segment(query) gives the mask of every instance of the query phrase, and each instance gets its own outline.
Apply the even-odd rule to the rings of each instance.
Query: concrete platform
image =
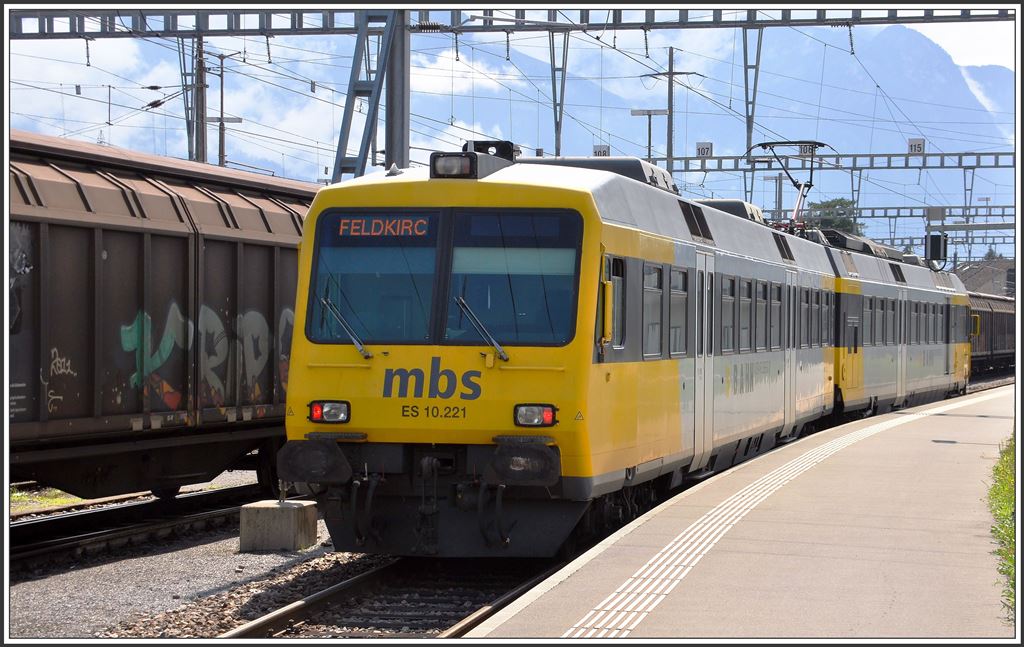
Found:
[[[1014,433],[1015,388],[1011,386],[867,419],[824,431],[775,450],[695,486],[628,525],[470,633],[468,638],[784,638],[1014,638],[1014,628],[1005,619],[986,494],[1001,443]]]

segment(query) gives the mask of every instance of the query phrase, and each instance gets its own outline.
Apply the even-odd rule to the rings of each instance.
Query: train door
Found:
[[[696,256],[696,295],[695,317],[696,343],[695,347],[694,430],[695,452],[690,471],[695,471],[705,467],[710,457],[713,446],[713,424],[714,410],[713,385],[714,373],[713,362],[714,358],[712,328],[714,259],[713,255],[698,252]]]
[[[799,343],[798,330],[799,312],[799,292],[796,279],[796,272],[787,270],[786,275],[786,332],[784,356],[784,415],[783,438],[791,432],[796,421],[795,399],[796,395],[796,363],[797,347]]]
[[[909,305],[907,301],[907,290],[901,287],[898,291],[896,319],[894,323],[896,330],[895,340],[897,345],[896,357],[897,367],[897,385],[896,402],[899,406],[906,398],[907,346],[908,338],[906,320],[906,313]]]

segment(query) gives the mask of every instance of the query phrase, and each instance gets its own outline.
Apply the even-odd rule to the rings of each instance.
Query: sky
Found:
[[[1019,57],[1019,49],[1015,53],[1015,48],[1007,45],[1015,43],[1015,23],[1008,22],[989,22],[973,24],[953,23],[923,24],[907,24],[908,27],[922,33],[945,50],[957,65],[966,66],[999,65],[1014,70]]]
[[[629,115],[630,108],[664,108],[666,85],[651,74],[665,69],[669,45],[676,49],[675,70],[688,72],[689,91],[676,90],[675,155],[690,155],[703,133],[728,128],[730,135],[716,138],[714,155],[741,155],[744,151],[742,45],[737,29],[692,29],[684,31],[573,33],[562,140],[562,155],[589,155],[596,144],[609,144],[613,155],[646,156],[647,120]],[[5,41],[7,126],[182,158],[187,157],[176,40],[148,39]],[[216,68],[216,54],[225,54],[225,116],[242,117],[243,123],[227,125],[228,166],[309,181],[322,181],[331,176],[354,41],[353,37],[296,36],[270,38],[208,38],[208,61]],[[431,150],[456,150],[469,138],[513,139],[531,156],[541,146],[547,155],[554,154],[548,38],[543,32],[514,32],[507,40],[500,34],[464,34],[456,45],[450,34],[424,34],[413,37],[411,156],[414,164],[424,164]],[[786,96],[794,82],[771,55],[762,62],[758,119],[765,132],[798,132],[777,126],[785,113],[813,125],[806,138],[823,138],[829,123],[860,118],[850,106],[878,90],[870,83],[829,83],[826,73],[848,47],[847,29],[823,28],[765,29],[765,48],[782,40],[821,63],[821,79],[804,79],[801,97]],[[906,25],[937,43],[961,66],[1001,65],[1017,72],[1019,21],[964,24]],[[938,187],[878,174],[862,195],[862,204],[870,204],[873,192],[879,205],[914,206],[932,198]],[[1013,149],[1019,130],[1017,114],[1002,113],[1003,140],[951,134],[949,126],[935,125],[936,150],[950,151],[976,147],[998,150]],[[742,197],[742,183],[720,174],[714,178],[688,174],[682,178],[685,188],[705,197]],[[864,112],[872,125],[867,139],[903,127],[870,104]],[[1015,201],[1016,186],[999,179],[984,186],[993,204]],[[652,119],[654,154],[665,154],[665,117]],[[219,115],[220,77],[209,75],[209,115]],[[851,30],[861,53],[881,27],[860,26]],[[756,203],[775,200],[767,182],[758,181]],[[209,130],[208,160],[217,163],[217,130]],[[913,102],[896,88],[880,89],[895,102]],[[896,234],[921,235],[917,223],[901,223]],[[820,199],[841,195],[822,178]],[[964,77],[984,106],[991,104],[969,77]],[[355,113],[353,133],[361,133],[363,114]],[[160,98],[166,102],[155,108],[142,108]],[[956,204],[956,191],[942,199]],[[527,16],[543,18],[546,12],[537,10]]]

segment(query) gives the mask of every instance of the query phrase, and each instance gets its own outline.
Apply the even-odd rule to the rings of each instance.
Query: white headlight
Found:
[[[325,402],[323,405],[323,417],[325,421],[332,422],[344,422],[348,420],[349,412],[349,408],[348,403],[342,402]]]

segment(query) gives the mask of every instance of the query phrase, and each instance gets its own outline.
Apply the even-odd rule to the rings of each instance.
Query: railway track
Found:
[[[424,638],[459,638],[564,565],[547,560],[440,560],[425,558],[397,558],[387,564],[330,587],[223,634],[220,638]]]
[[[1015,373],[1011,370],[1009,371],[1002,371],[990,374],[985,374],[984,377],[970,382],[967,389],[967,393],[973,393],[1011,384],[1015,383]]]
[[[9,554],[11,567],[29,567],[64,556],[73,558],[168,537],[179,533],[215,527],[236,520],[241,506],[266,495],[261,486],[255,484],[204,492],[186,494],[167,500],[152,500],[11,522],[9,529]]]

